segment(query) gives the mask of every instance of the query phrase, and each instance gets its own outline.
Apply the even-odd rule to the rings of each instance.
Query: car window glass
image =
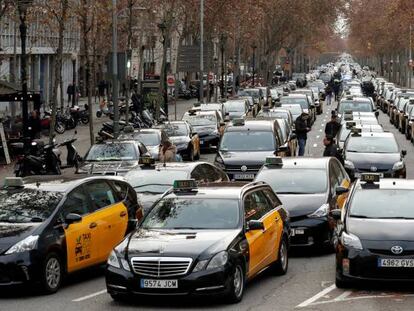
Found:
[[[218,182],[222,181],[221,178],[221,177],[217,172],[214,167],[208,164],[204,164],[202,165],[203,169],[205,178],[209,181],[207,182]]]
[[[197,165],[193,170],[191,173],[191,178],[196,180],[199,183],[206,182],[207,180],[206,176],[202,167],[202,165]]]
[[[332,161],[330,164],[330,173],[329,171],[330,177],[331,191],[333,195],[335,193],[336,189],[340,184],[339,177],[339,167]]]
[[[271,207],[274,208],[278,207],[282,205],[281,201],[279,199],[272,190],[268,189],[264,189],[263,192],[268,200]]]
[[[64,220],[68,214],[73,213],[83,216],[93,212],[93,209],[91,208],[87,194],[84,192],[82,187],[78,187],[78,188],[74,190],[68,194],[65,201],[62,206],[62,210],[61,215]]]
[[[264,194],[260,191],[256,191],[249,194],[245,197],[244,203],[245,213],[245,217],[246,221],[253,220],[258,220],[269,211],[269,207],[268,202]]]
[[[90,197],[96,209],[100,209],[106,207],[115,203],[116,201],[116,197],[109,185],[105,181],[101,180],[103,181],[96,181],[89,183],[85,185],[86,190]]]

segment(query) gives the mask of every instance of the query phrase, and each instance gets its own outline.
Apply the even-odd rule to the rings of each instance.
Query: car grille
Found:
[[[192,258],[168,257],[133,257],[131,260],[133,271],[137,274],[149,276],[154,277],[168,277],[172,276],[185,275],[188,271],[190,267],[192,262]]]
[[[232,170],[241,171],[241,167],[244,165],[226,165],[225,168],[227,170]],[[263,165],[247,165],[247,171],[258,171],[262,166]]]
[[[402,256],[410,256],[414,255],[414,250],[404,250],[401,254],[397,255],[393,253],[392,253],[390,249],[369,249],[370,252],[374,254],[381,255],[391,256],[394,258]]]

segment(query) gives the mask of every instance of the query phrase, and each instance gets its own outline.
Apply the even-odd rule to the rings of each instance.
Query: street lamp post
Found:
[[[119,117],[118,88],[119,88],[118,83],[118,77],[117,44],[117,0],[112,0],[112,64],[113,82],[112,80],[113,87],[112,98],[114,110],[113,129],[114,127],[114,138],[117,138],[119,134]]]
[[[200,0],[200,91],[199,89],[200,102],[204,103],[204,41],[204,0]]]
[[[23,128],[23,136],[25,144],[28,144],[29,131],[28,124],[28,100],[27,95],[28,91],[27,80],[27,71],[26,73],[27,61],[26,47],[27,29],[26,21],[27,15],[27,9],[31,4],[33,0],[18,0],[18,10],[20,22],[19,31],[20,29],[21,45],[21,70],[20,72],[21,76],[22,98],[22,106]]]
[[[214,85],[215,101],[217,104],[218,100],[218,92],[217,85],[218,69],[218,58],[216,57],[215,56],[213,60],[214,64],[215,78]]]
[[[72,104],[72,109],[76,104],[76,94],[77,96],[76,87],[76,65],[77,55],[74,51],[71,55],[72,65],[72,87],[73,85],[72,91],[73,89],[72,96],[72,101],[71,106]]]
[[[167,50],[166,46],[167,42],[167,32],[166,34],[167,28],[166,21],[164,20],[163,19],[162,23],[158,24],[158,28],[160,29],[162,36],[163,52],[162,65],[160,79],[160,93],[164,100],[165,113],[166,113],[168,117],[168,104],[167,83],[166,64]],[[156,120],[159,121],[160,113],[160,102],[158,102],[156,109]]]
[[[255,87],[255,52],[257,48],[258,47],[254,44],[251,45],[253,46],[251,46],[253,50],[253,61],[252,59],[253,65],[252,63],[253,67],[253,71],[252,82],[252,86]]]
[[[224,77],[225,63],[224,56],[226,43],[227,39],[226,34],[222,33],[220,37],[221,56],[221,97],[224,98],[226,97],[224,87],[225,89]]]

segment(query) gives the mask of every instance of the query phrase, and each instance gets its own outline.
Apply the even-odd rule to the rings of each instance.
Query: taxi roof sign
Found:
[[[197,183],[194,179],[189,179],[191,180],[175,180],[173,183],[173,187],[174,191],[190,191],[195,190],[198,188]]]
[[[244,126],[245,124],[245,120],[242,118],[235,118],[234,120],[233,118],[232,124],[235,126]]]
[[[360,135],[362,131],[362,129],[360,128],[354,127],[353,126],[351,130],[352,136],[360,136]]]
[[[196,115],[197,111],[198,110],[193,109],[189,109],[191,110],[188,110],[189,115]]]
[[[24,187],[24,183],[22,178],[20,177],[6,177],[4,181],[4,187],[7,188],[11,188],[15,187],[16,188],[20,187]]]
[[[350,121],[346,122],[346,127],[347,129],[351,129],[356,126],[356,122],[354,121]]]
[[[265,164],[269,166],[283,166],[283,159],[280,157],[267,157],[265,161]]]
[[[360,178],[361,182],[372,183],[381,181],[380,180],[380,174],[376,173],[362,173]]]
[[[140,157],[139,160],[139,164],[146,166],[153,166],[155,163],[155,159],[151,157],[147,157],[149,156],[145,157]]]

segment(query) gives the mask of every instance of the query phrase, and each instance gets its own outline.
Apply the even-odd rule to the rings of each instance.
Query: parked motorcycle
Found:
[[[67,154],[66,165],[61,165],[61,169],[70,168],[70,167],[74,167],[77,169],[82,160],[81,156],[78,153],[74,145],[74,142],[77,141],[77,138],[74,138],[67,140],[62,143],[59,144],[58,147],[66,147],[67,149]]]

